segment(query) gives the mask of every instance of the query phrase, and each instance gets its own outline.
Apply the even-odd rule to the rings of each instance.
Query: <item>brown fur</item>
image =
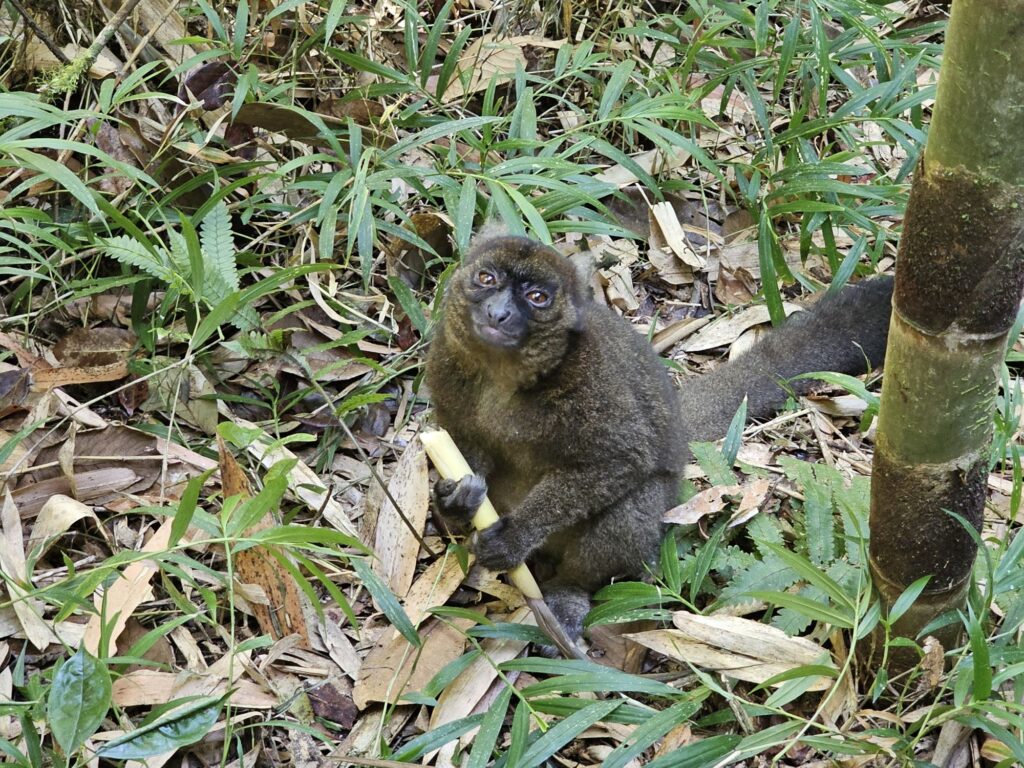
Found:
[[[437,497],[443,513],[452,518],[469,518],[486,491],[498,509],[500,522],[475,537],[473,547],[482,565],[499,571],[528,559],[541,576],[544,595],[571,635],[579,636],[591,593],[616,577],[639,575],[658,554],[662,513],[676,503],[689,440],[721,437],[745,394],[751,416],[764,416],[786,401],[787,393],[778,382],[803,372],[829,369],[861,374],[883,359],[892,281],[880,278],[849,289],[783,326],[742,358],[686,385],[681,398],[663,364],[643,337],[610,310],[594,301],[569,261],[547,246],[521,237],[499,236],[476,241],[463,266],[453,274],[444,300],[444,315],[428,355],[426,374],[439,423],[451,433],[479,477],[437,486]],[[546,281],[557,286],[550,309],[536,312],[527,306],[527,332],[521,344],[509,350],[483,341],[472,318],[474,279],[483,265],[499,272],[515,285]],[[806,381],[792,388],[805,391]]]

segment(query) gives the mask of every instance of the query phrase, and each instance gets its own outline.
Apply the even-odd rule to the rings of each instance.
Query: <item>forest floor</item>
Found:
[[[119,27],[95,5],[59,0],[0,7],[0,477],[0,750],[11,765],[257,765],[618,766],[1006,764],[1023,761],[1019,629],[1024,617],[1016,527],[1020,498],[1018,344],[1012,346],[995,428],[985,553],[963,650],[923,642],[919,667],[892,677],[856,659],[870,637],[886,634],[865,568],[868,491],[879,377],[835,377],[767,423],[738,425],[723,445],[699,445],[657,569],[646,580],[613,584],[599,594],[589,619],[590,662],[531,656],[538,632],[520,594],[441,533],[430,512],[431,469],[417,438],[433,415],[421,371],[441,288],[478,227],[489,220],[596,259],[595,294],[649,338],[681,384],[734,355],[826,287],[893,270],[910,175],[921,157],[941,56],[945,9],[922,2],[688,2],[543,3],[139,0]]]

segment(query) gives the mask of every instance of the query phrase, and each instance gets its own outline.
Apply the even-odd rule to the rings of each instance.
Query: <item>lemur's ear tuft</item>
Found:
[[[470,241],[470,250],[480,243],[493,238],[508,236],[512,234],[507,225],[502,221],[498,219],[490,219],[475,231]]]

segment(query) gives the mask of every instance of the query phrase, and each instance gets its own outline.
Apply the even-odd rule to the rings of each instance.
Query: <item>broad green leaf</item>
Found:
[[[174,750],[195,743],[208,733],[219,717],[224,699],[220,697],[199,697],[193,701],[172,710],[153,721],[106,744],[96,752],[102,758],[122,760],[138,760]]]
[[[87,652],[83,646],[61,666],[55,675],[48,695],[46,711],[47,719],[54,737],[66,755],[73,755],[90,736],[94,734],[108,711],[111,702],[112,684],[106,665]]]

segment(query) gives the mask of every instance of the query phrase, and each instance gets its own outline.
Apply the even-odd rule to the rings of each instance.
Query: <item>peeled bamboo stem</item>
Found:
[[[537,582],[525,564],[520,564],[508,572],[509,579],[525,597],[537,620],[538,624],[555,643],[566,658],[589,659],[568,634],[546,604]],[[424,449],[442,478],[456,481],[472,473],[471,468],[447,431],[440,429],[421,432],[419,436]],[[498,515],[492,503],[486,497],[471,521],[476,531],[484,530],[498,521]]]
[[[419,437],[425,450],[441,477],[456,481],[472,473],[472,470],[447,431],[441,429],[422,432]],[[532,574],[525,564],[520,564],[508,572],[509,579],[522,593],[528,599],[542,599],[542,594],[537,583]],[[481,531],[498,522],[498,515],[490,499],[486,497],[471,521],[476,530]]]

